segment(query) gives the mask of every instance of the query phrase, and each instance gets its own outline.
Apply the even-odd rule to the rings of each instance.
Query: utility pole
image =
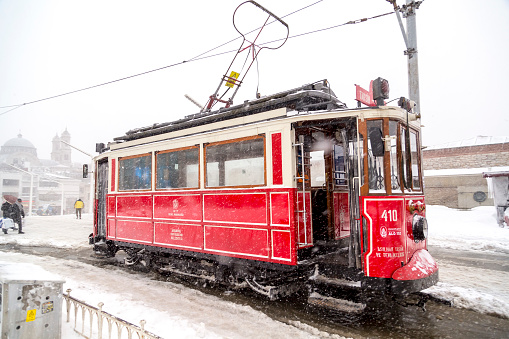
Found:
[[[386,0],[393,5],[403,36],[407,50],[403,52],[408,58],[408,85],[409,99],[415,102],[414,112],[419,118],[420,114],[419,74],[418,71],[418,55],[417,44],[416,21],[416,11],[419,7],[422,1],[406,0],[406,4],[401,8],[396,4],[396,0]],[[403,17],[406,18],[406,32],[400,15],[400,12],[403,13]]]
[[[413,109],[417,116],[420,116],[420,102],[419,85],[418,62],[417,37],[416,28],[416,12],[421,2],[419,1],[407,0],[404,16],[404,18],[406,13],[407,32],[408,42],[407,50],[405,53],[408,57],[408,83],[409,99],[414,101],[418,105]]]

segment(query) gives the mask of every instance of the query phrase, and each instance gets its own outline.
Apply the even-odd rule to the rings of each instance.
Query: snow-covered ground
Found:
[[[287,324],[273,320],[264,314],[249,307],[232,303],[174,283],[151,280],[149,275],[128,274],[120,270],[108,270],[107,277],[103,269],[83,263],[44,256],[27,255],[14,252],[3,252],[0,261],[35,264],[65,279],[64,290],[72,289],[71,295],[92,305],[104,302],[105,311],[136,324],[142,319],[147,320],[146,329],[165,338],[179,338],[270,337],[277,332],[279,338],[339,338],[339,336],[323,332],[298,322]],[[429,225],[429,245],[433,247],[449,248],[464,251],[482,251],[509,255],[509,229],[497,227],[494,207],[479,207],[469,211],[459,211],[440,206],[426,206]],[[457,265],[439,262],[440,278],[439,284],[425,291],[433,295],[452,300],[455,306],[472,309],[484,313],[494,313],[509,318],[509,273],[463,266],[459,270]],[[12,244],[68,248],[89,247],[87,238],[92,226],[92,216],[84,213],[83,219],[77,221],[73,215],[57,216],[39,216],[27,217],[24,235],[10,231],[8,235],[0,234],[0,244]],[[63,322],[63,338],[78,338],[69,324]]]
[[[509,256],[509,230],[507,226],[503,228],[499,227],[496,220],[496,212],[495,207],[478,207],[471,210],[456,210],[441,206],[427,206],[427,217],[429,225],[429,238],[428,245],[438,247],[466,251],[475,251],[487,253],[504,254]],[[440,280],[437,285],[425,291],[431,294],[453,301],[455,306],[474,310],[484,313],[496,314],[509,318],[509,272],[462,266],[458,270],[458,266],[445,262],[439,262]]]

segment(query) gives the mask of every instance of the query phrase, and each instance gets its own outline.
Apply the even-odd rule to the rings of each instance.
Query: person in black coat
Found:
[[[3,213],[3,217],[6,218],[10,218],[19,226],[18,231],[18,233],[23,234],[25,233],[22,230],[22,222],[21,218],[22,214],[22,211],[16,203],[12,204],[7,201],[2,204],[2,205],[1,209]],[[4,233],[8,233],[6,229],[3,229]],[[23,217],[24,215],[24,210],[23,212]]]
[[[14,222],[18,224],[19,233],[21,234],[25,234],[24,233],[22,230],[22,218],[26,217],[25,216],[24,210],[21,199],[17,199],[17,201],[16,203],[12,205],[16,219],[13,217]]]
[[[12,204],[11,204],[7,201],[6,201],[2,204],[1,208],[3,215],[4,218],[11,218],[11,212]]]
[[[2,204],[1,209],[3,215],[3,218],[12,218],[12,204],[7,201],[6,201]],[[7,234],[7,230],[8,229],[4,228],[1,230],[5,233],[3,234]]]

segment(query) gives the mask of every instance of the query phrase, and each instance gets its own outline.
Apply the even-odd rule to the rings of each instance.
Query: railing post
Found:
[[[64,296],[66,300],[66,307],[67,315],[66,322],[69,323],[70,321],[70,303],[71,305],[70,296],[70,292],[72,291],[71,289],[67,289],[66,292],[67,292],[67,296],[66,297]]]
[[[141,320],[140,323],[141,331],[141,335],[142,333],[141,339],[145,339],[145,331],[144,326],[146,323],[146,321],[145,320]]]
[[[105,303],[101,302],[98,305],[97,317],[98,319],[98,339],[102,339],[103,318],[102,313],[102,308],[104,304]]]

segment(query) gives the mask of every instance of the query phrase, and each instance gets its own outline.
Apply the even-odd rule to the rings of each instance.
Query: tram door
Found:
[[[298,132],[298,141],[304,145],[304,158],[297,151],[297,166],[299,193],[302,188],[300,167],[302,159],[304,159],[304,180],[305,186],[303,191],[310,200],[311,218],[310,222],[312,243],[316,245],[331,241],[338,242],[340,247],[347,247],[350,241],[351,231],[351,205],[356,197],[351,196],[353,191],[351,185],[352,180],[350,154],[353,149],[350,135],[355,131],[346,124],[327,126],[317,126],[301,127]]]
[[[334,129],[321,129],[316,127],[310,130],[312,145],[309,153],[310,161],[309,180],[312,204],[313,238],[316,242],[338,240],[348,238],[350,234],[349,197],[348,177],[346,160],[348,159],[347,152],[346,132],[340,128]]]
[[[99,160],[97,165],[96,188],[96,215],[97,235],[99,238],[104,240],[106,237],[106,198],[108,187],[108,171],[109,167],[108,162],[108,158]]]

